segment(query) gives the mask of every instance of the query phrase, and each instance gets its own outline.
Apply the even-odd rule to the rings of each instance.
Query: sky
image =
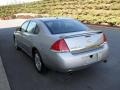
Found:
[[[8,5],[13,4],[17,4],[29,2],[38,1],[40,0],[0,0],[0,6]]]

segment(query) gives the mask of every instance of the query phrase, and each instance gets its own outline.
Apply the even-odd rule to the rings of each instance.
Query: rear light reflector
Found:
[[[69,52],[69,49],[64,39],[61,39],[57,41],[51,46],[51,50],[58,52]]]

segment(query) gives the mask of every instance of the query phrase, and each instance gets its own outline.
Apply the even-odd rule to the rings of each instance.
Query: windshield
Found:
[[[71,20],[63,20],[57,19],[59,20],[52,20],[44,21],[45,24],[48,28],[52,34],[59,34],[66,33],[75,32],[84,31],[88,29],[89,28],[80,22],[79,21],[70,19]]]

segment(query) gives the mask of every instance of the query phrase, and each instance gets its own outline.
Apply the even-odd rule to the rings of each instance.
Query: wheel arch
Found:
[[[35,47],[33,47],[32,50],[32,56],[34,59],[34,55],[36,51],[39,53],[41,60],[42,63],[45,64],[43,60],[43,58],[41,54],[37,48]]]
[[[33,58],[36,50],[38,53],[38,49],[34,47],[32,47],[32,56]]]

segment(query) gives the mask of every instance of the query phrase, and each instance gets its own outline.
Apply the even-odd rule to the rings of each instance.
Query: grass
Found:
[[[102,24],[106,23],[113,26],[116,25],[120,25],[120,0],[42,0],[44,1],[40,1],[32,3],[19,5],[4,6],[0,7],[0,15],[1,19],[3,17],[12,16],[17,13],[26,13],[26,12],[30,13],[45,14],[49,14],[51,16],[69,16],[80,20],[86,23],[97,24]]]

